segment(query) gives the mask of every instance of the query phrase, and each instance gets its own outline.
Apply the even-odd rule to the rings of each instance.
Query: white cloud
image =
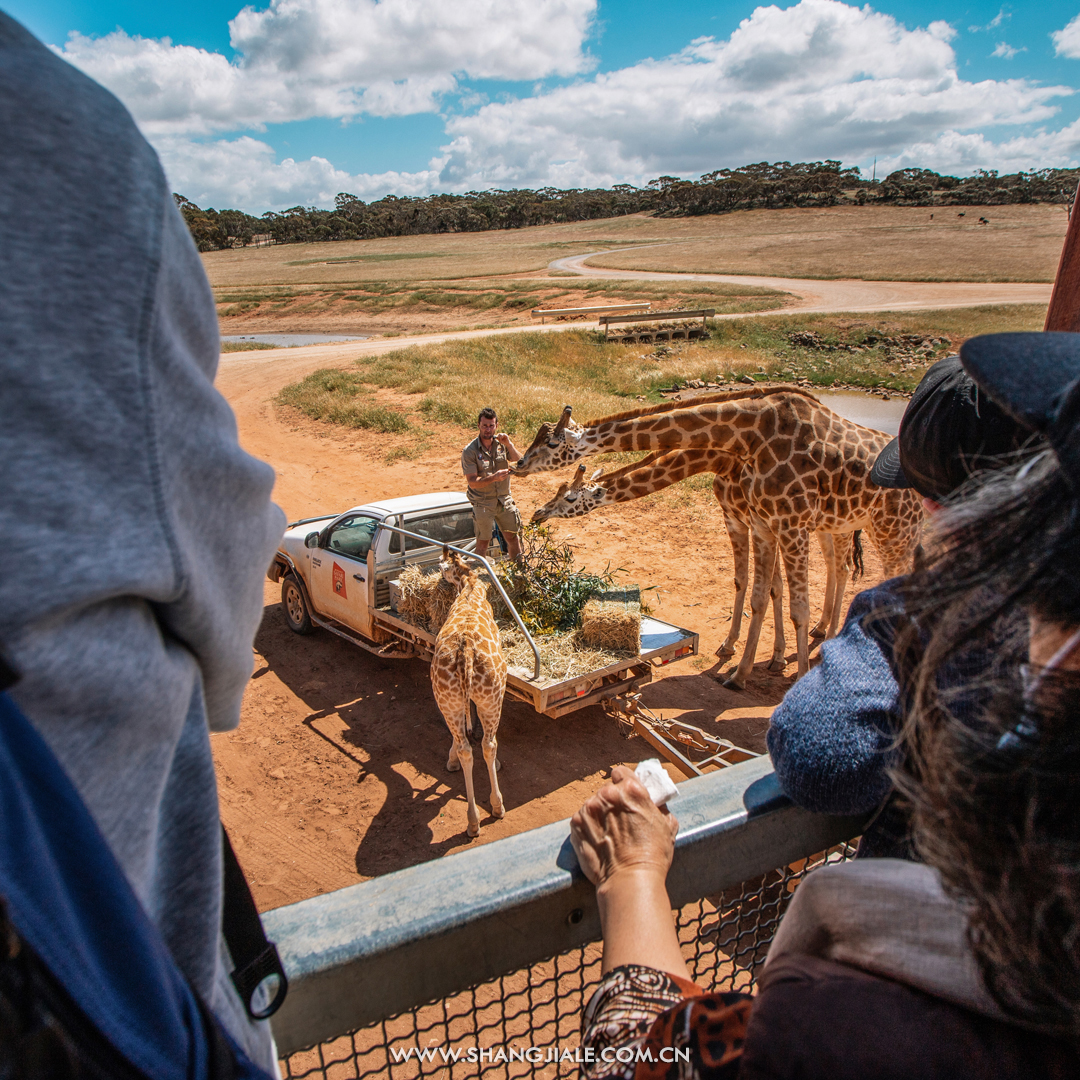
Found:
[[[1021,52],[1027,52],[1027,47],[1016,48],[1009,45],[1005,42],[999,42],[995,48],[991,55],[998,58],[1012,59]]]
[[[1071,20],[1062,30],[1052,32],[1050,36],[1054,42],[1056,55],[1072,58],[1080,58],[1080,14]]]
[[[995,29],[999,26],[1006,20],[1011,19],[1013,13],[1005,11],[1003,7],[994,18],[985,26],[972,25],[968,27],[969,32],[976,33]]]
[[[436,110],[441,96],[455,89],[458,77],[512,80],[579,74],[592,64],[582,47],[595,13],[595,0],[273,0],[265,11],[246,6],[229,24],[236,58],[160,39],[133,38],[120,29],[99,39],[73,33],[59,54],[119,95],[148,135],[204,134],[314,117],[346,117],[364,113],[386,116]]]
[[[1080,119],[1056,131],[1042,130],[994,143],[982,133],[964,133],[953,130],[944,131],[925,141],[913,143],[898,154],[878,162],[879,175],[890,170],[909,167],[929,168],[943,173],[968,174],[979,168],[992,169],[1007,173],[1051,167],[1074,168],[1080,165]]]
[[[910,31],[889,15],[831,0],[804,0],[791,8],[758,7],[726,41],[702,38],[671,58],[642,63],[526,99],[486,105],[471,116],[451,118],[443,183],[453,187],[605,184],[650,178],[664,172],[687,175],[758,160],[868,159],[873,154],[900,154],[907,147],[933,140],[940,132],[1046,121],[1055,114],[1051,99],[1072,92],[1068,88],[1038,86],[1025,80],[966,82],[959,77],[950,41],[956,32],[943,21]]]
[[[161,137],[155,141],[171,187],[202,207],[243,208],[255,213],[265,208],[282,209],[297,205],[331,206],[337,193],[347,191],[367,201],[392,193],[402,195],[425,195],[438,186],[438,169],[412,173],[352,174],[336,168],[326,159],[318,157],[299,162],[289,158],[276,162],[274,148],[259,140],[244,136],[237,139],[198,143],[182,137]]]

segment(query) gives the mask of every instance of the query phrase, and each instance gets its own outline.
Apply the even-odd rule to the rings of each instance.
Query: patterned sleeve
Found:
[[[585,1010],[582,1023],[583,1080],[735,1080],[753,998],[739,993],[706,994],[696,985],[649,967],[629,965],[612,970],[602,981]]]

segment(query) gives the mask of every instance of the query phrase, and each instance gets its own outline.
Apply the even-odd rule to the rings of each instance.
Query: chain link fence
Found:
[[[575,1059],[582,1011],[600,980],[601,944],[593,942],[444,998],[399,1013],[312,1048],[289,1054],[282,1062],[282,1075],[291,1079],[354,1080],[377,1076],[393,1080],[489,1078],[552,1078],[577,1075],[579,1064]],[[753,992],[758,971],[793,892],[804,875],[824,863],[841,862],[855,855],[850,841],[686,904],[675,913],[680,941],[692,977],[706,990]]]

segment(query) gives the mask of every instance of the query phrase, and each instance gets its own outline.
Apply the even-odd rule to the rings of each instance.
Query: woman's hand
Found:
[[[613,770],[612,780],[591,797],[571,819],[571,840],[583,872],[596,887],[604,939],[603,972],[625,964],[642,964],[688,979],[674,926],[665,881],[671,862],[679,822],[665,809],[658,809],[631,770],[619,765]]]
[[[612,780],[591,797],[571,819],[571,840],[582,869],[588,879],[600,889],[615,875],[624,871],[653,871],[665,879],[673,856],[673,841],[678,829],[677,819],[666,809],[657,808],[633,771],[624,766],[615,766]]]

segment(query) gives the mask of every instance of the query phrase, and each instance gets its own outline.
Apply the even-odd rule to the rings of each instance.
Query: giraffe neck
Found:
[[[622,473],[612,478],[614,482],[604,485],[604,497],[596,501],[597,506],[607,503],[617,503],[634,500],[665,488],[700,473],[724,471],[732,459],[730,453],[714,448],[697,450],[675,451],[663,455],[654,462]]]
[[[762,399],[742,399],[652,415],[600,422],[584,430],[570,446],[569,460],[574,461],[599,453],[622,451],[665,451],[677,449],[703,449],[708,448],[736,453],[745,448],[747,431],[753,428],[762,409]]]

